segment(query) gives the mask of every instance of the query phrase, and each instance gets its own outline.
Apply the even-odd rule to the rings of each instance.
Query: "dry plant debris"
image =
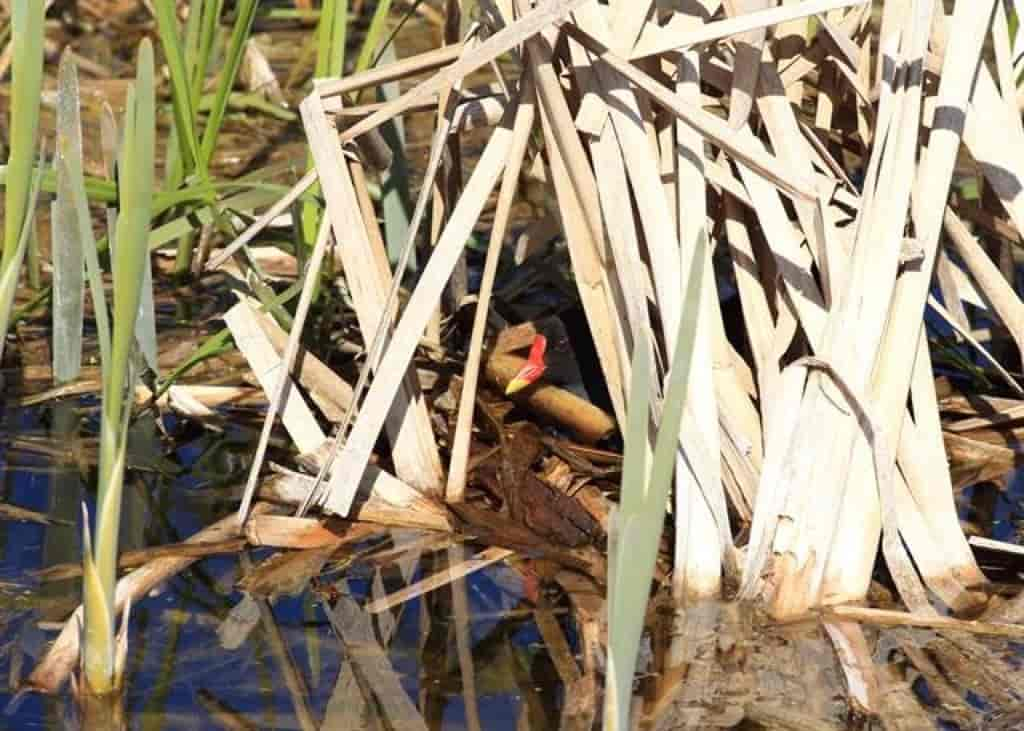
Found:
[[[940,4],[924,0],[886,3],[878,16],[869,2],[814,0],[778,6],[704,0],[674,11],[656,5],[553,0],[532,6],[508,2],[480,3],[479,27],[462,43],[319,86],[301,107],[316,166],[285,198],[210,265],[252,240],[270,218],[318,178],[356,309],[368,350],[367,377],[355,390],[356,415],[323,460],[311,500],[328,513],[348,516],[379,436],[386,431],[397,478],[430,499],[438,490],[437,447],[407,370],[487,201],[500,187],[490,249],[507,237],[508,213],[522,170],[538,168],[553,191],[557,214],[617,423],[624,424],[633,342],[654,342],[654,383],[663,383],[683,309],[680,291],[694,255],[711,260],[698,310],[697,357],[679,443],[673,588],[677,598],[718,597],[725,575],[740,584],[740,597],[763,600],[779,618],[865,596],[879,543],[904,600],[915,614],[935,613],[924,587],[953,611],[978,609],[984,580],[957,521],[924,321],[937,260],[955,298],[933,305],[943,318],[963,310],[956,282],[967,282],[991,317],[1011,322],[1020,301],[977,247],[953,189],[965,147],[989,188],[1013,223],[1020,214],[1024,134],[1002,54],[994,71],[982,60],[997,4],[959,2],[949,17]],[[436,103],[438,123],[416,213],[424,209],[444,151],[462,132],[455,123],[468,75],[502,59],[488,141],[455,201],[445,202],[443,226],[403,310],[396,312],[376,221],[359,203],[366,180],[347,145],[398,115]],[[483,327],[478,313],[456,432],[449,498],[462,500]],[[344,115],[350,94],[388,81],[424,75],[403,94],[354,118]],[[742,311],[743,345],[726,338],[723,284],[734,281]],[[735,515],[751,523],[743,558],[733,543]],[[580,428],[585,440],[607,433],[605,424]],[[494,355],[487,374],[501,385],[503,373]],[[478,306],[486,311],[490,290],[484,288]],[[409,246],[421,217],[414,214]],[[287,427],[300,442],[302,426]]]

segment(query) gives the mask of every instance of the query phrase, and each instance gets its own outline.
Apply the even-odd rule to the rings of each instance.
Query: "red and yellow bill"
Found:
[[[511,395],[533,384],[542,376],[546,369],[544,359],[547,343],[546,337],[537,333],[532,344],[527,363],[513,378],[508,384],[505,390],[505,395]]]

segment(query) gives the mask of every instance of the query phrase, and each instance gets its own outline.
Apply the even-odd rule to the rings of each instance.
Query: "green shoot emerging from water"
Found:
[[[608,657],[604,718],[607,731],[626,731],[629,727],[632,683],[650,590],[671,487],[696,333],[705,250],[698,246],[692,259],[676,346],[673,356],[651,465],[648,443],[648,423],[651,369],[647,332],[641,333],[634,345],[627,430],[619,508],[613,523],[609,548]]]
[[[101,424],[99,478],[94,552],[87,550],[85,558],[85,679],[88,691],[101,695],[117,691],[122,685],[123,665],[119,668],[114,639],[114,594],[117,576],[117,551],[129,420],[135,376],[133,349],[135,345],[135,325],[149,260],[148,243],[153,193],[155,126],[154,66],[152,45],[145,39],[140,46],[136,86],[129,93],[125,117],[123,141],[119,158],[120,178],[120,196],[113,257],[113,325],[108,360],[103,362],[103,396]]]

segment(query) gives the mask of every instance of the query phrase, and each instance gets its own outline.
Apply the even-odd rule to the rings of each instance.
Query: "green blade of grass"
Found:
[[[684,410],[697,328],[706,251],[703,246],[697,246],[692,260],[683,303],[683,307],[675,351],[672,358],[667,390],[664,397],[664,407],[655,448],[649,486],[648,502],[662,506],[662,520],[669,492],[678,444],[678,436]]]
[[[224,62],[220,71],[216,95],[204,130],[200,152],[200,158],[203,169],[208,168],[228,105],[229,96],[236,80],[244,53],[245,44],[250,34],[258,0],[240,0],[236,5],[236,18]]]
[[[343,75],[344,61],[347,38],[348,4],[346,0],[325,0],[317,30],[316,58],[314,76],[320,78]],[[298,218],[298,239],[303,245],[298,248],[299,258],[312,249],[319,229],[322,210],[318,200],[312,199],[304,202],[301,207]],[[319,183],[310,188],[314,196],[319,196]],[[312,155],[307,154],[307,169],[311,169],[313,165]]]
[[[391,6],[391,0],[379,0],[355,65],[355,73],[367,70],[373,61],[377,49],[384,40]]]
[[[316,78],[339,77],[343,74],[347,39],[348,11],[348,0],[325,0],[321,12],[321,16],[317,31],[317,39],[318,45],[315,74]]]
[[[152,230],[148,244],[151,251],[159,248],[183,236],[193,232],[200,226],[213,223],[215,219],[211,206],[196,207],[185,214],[172,219]],[[270,189],[258,188],[238,193],[223,200],[220,206],[225,212],[250,212],[273,204],[281,195],[280,189],[272,186]]]
[[[2,263],[4,274],[17,253],[26,218],[30,216],[29,202],[38,129],[43,66],[44,4],[38,0],[15,0],[11,6],[12,42],[12,74],[11,97],[19,102],[11,105],[10,132],[10,145],[7,182],[5,193],[5,230]]]
[[[167,63],[170,74],[172,106],[181,164],[186,176],[199,166],[199,147],[195,126],[195,114],[192,103],[192,87],[186,64],[184,51],[180,42],[178,24],[175,12],[176,0],[155,0],[154,4],[160,41]]]
[[[116,187],[111,181],[90,177],[85,180],[86,192],[89,200],[98,203],[111,203],[116,201]],[[43,170],[41,181],[42,191],[51,194],[56,193],[56,178],[52,170]],[[0,165],[0,185],[7,189],[9,181],[13,186],[16,175],[8,165]],[[30,177],[34,171],[30,169]]]
[[[617,559],[613,564],[621,569],[628,553],[629,570],[616,570],[609,584],[609,674],[615,684],[606,697],[605,722],[609,731],[624,731],[629,728],[629,701],[649,593],[662,532],[677,454],[680,428],[685,405],[696,334],[706,250],[702,244],[694,250],[684,297],[678,335],[671,365],[650,473],[647,480],[637,476],[643,465],[637,451],[646,448],[646,424],[641,426],[636,410],[647,403],[646,396],[639,393],[645,377],[641,366],[647,362],[645,338],[638,338],[630,397],[629,429],[623,475],[619,514],[616,521],[618,532]]]
[[[184,178],[185,174],[180,142],[176,122],[170,128],[165,148],[164,173],[164,188],[168,190],[174,190],[180,185]],[[188,14],[184,34],[184,44],[183,57],[189,61],[187,70],[191,72],[198,54],[200,24],[204,0],[189,0]]]
[[[96,566],[90,527],[90,520],[88,508],[83,503],[83,581],[82,585],[84,618],[83,668],[88,691],[98,695],[109,692],[114,682],[114,606],[108,597]]]
[[[0,335],[0,362],[2,359],[6,337],[10,324],[20,271],[24,255],[27,249],[31,230],[34,226],[34,220],[30,217],[24,219],[22,231],[10,260],[0,275]],[[41,186],[41,174],[42,166],[39,166],[33,176],[29,192],[28,207],[34,210]]]
[[[227,108],[235,111],[246,112],[258,112],[282,121],[289,122],[298,120],[298,115],[269,101],[259,93],[231,92],[227,100]],[[212,110],[217,100],[216,96],[208,94],[201,96],[198,106],[199,111],[208,111]]]
[[[133,387],[135,375],[132,354],[144,278],[144,268],[149,260],[148,242],[153,194],[155,132],[155,95],[153,49],[147,38],[139,46],[136,86],[129,90],[121,154],[119,158],[120,197],[113,259],[114,327],[109,361],[103,364],[104,382],[100,442],[100,457],[95,560],[98,579],[102,586],[107,605],[113,607],[117,565],[117,551],[129,415],[132,401],[127,397]],[[95,649],[93,671],[97,674],[88,680],[95,690],[117,688],[118,679],[113,679],[113,638],[104,636],[112,648]],[[105,669],[101,662],[110,662]]]
[[[614,516],[609,537],[608,624],[608,663],[605,702],[605,727],[609,729],[627,729],[634,663],[628,661],[634,641],[632,632],[625,631],[628,626],[642,625],[647,601],[646,587],[641,594],[627,594],[627,572],[622,569],[628,562],[628,545],[623,539],[623,523],[637,510],[631,505],[634,495],[645,493],[649,459],[648,430],[651,366],[646,331],[638,334],[634,348],[627,420],[619,507]]]
[[[392,266],[397,265],[404,243],[408,237],[410,218],[409,166],[405,154],[405,134],[403,120],[399,117],[381,127],[381,133],[393,153],[392,165],[381,173],[381,211],[388,256]],[[390,101],[399,96],[400,90],[397,81],[382,85],[380,91],[381,101]],[[397,59],[393,44],[387,44],[380,55],[380,59],[385,63],[394,63]],[[417,268],[416,257],[412,256],[408,265],[414,272]]]
[[[198,20],[197,30],[198,34],[196,51],[193,57],[194,62],[191,72],[192,103],[196,109],[203,92],[203,88],[213,55],[219,24],[223,9],[223,0],[205,0],[202,4],[201,14],[197,14]]]

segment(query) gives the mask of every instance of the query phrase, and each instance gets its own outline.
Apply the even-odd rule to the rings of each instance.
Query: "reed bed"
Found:
[[[721,596],[724,585],[738,585],[739,598],[761,602],[777,619],[793,619],[819,607],[865,599],[879,547],[902,599],[914,615],[980,611],[985,580],[958,524],[944,446],[925,320],[938,320],[986,357],[963,310],[961,288],[985,286],[978,304],[999,320],[992,296],[1017,302],[984,254],[973,264],[942,234],[952,229],[968,250],[973,239],[957,186],[972,178],[1001,205],[994,219],[1017,216],[1019,157],[991,157],[997,133],[1011,150],[1023,140],[1003,4],[957,3],[951,17],[936,2],[887,2],[875,16],[873,4],[840,0],[781,4],[696,2],[683,9],[554,0],[540,4],[480,3],[479,25],[461,47],[432,52],[319,86],[303,105],[303,123],[317,163],[292,194],[319,180],[348,283],[354,288],[384,256],[380,235],[358,206],[359,167],[344,150],[420,104],[437,99],[437,124],[426,174],[405,248],[411,250],[428,197],[451,193],[452,180],[434,182],[443,153],[459,138],[456,120],[467,76],[490,66],[502,90],[485,122],[491,133],[469,177],[455,185],[457,198],[442,200],[443,222],[404,310],[393,312],[398,278],[377,317],[359,320],[369,353],[349,411],[303,506],[349,516],[378,437],[397,409],[426,451],[389,436],[397,476],[426,495],[437,494],[436,459],[430,426],[409,424],[418,407],[404,372],[460,264],[465,242],[496,188],[500,188],[481,293],[449,470],[448,500],[462,501],[481,342],[494,264],[522,169],[537,169],[550,191],[617,422],[624,426],[631,408],[647,415],[631,424],[629,438],[641,438],[682,402],[675,461],[673,594],[680,603]],[[424,73],[400,96],[359,114],[351,105],[356,91]],[[726,336],[723,288],[738,290],[743,334]],[[626,468],[621,499],[642,488],[645,467]],[[627,724],[628,694],[605,715],[609,724]],[[658,517],[668,493],[657,490],[640,514]],[[670,395],[666,381],[684,367],[683,392]],[[613,541],[630,535],[628,518],[611,526]],[[987,40],[1001,33],[993,60],[984,58]],[[695,324],[683,344],[677,332],[684,318]],[[702,270],[696,296],[683,284]],[[252,468],[247,499],[256,488],[259,459]],[[740,528],[749,528],[745,545],[735,545]],[[402,475],[402,464],[414,465],[415,480]],[[378,293],[389,289],[386,277],[370,287]],[[1012,374],[1000,369],[1010,388],[1020,389]],[[632,658],[638,638],[624,641]],[[618,610],[611,613],[613,647]]]
[[[987,119],[1007,121],[1011,142],[1020,128],[982,55],[996,6],[959,6],[951,18],[928,2],[888,3],[873,21],[871,4],[840,0],[742,8],[708,2],[678,13],[650,7],[598,6],[564,0],[530,8],[482,4],[477,34],[463,44],[323,84],[304,103],[303,119],[317,165],[292,191],[291,199],[318,179],[350,288],[384,257],[375,223],[364,218],[346,145],[431,98],[438,99],[437,130],[416,213],[423,211],[442,152],[454,133],[463,79],[503,58],[515,68],[487,121],[491,136],[453,204],[403,311],[394,314],[396,282],[376,317],[359,320],[369,348],[365,399],[357,386],[358,414],[321,467],[324,488],[311,501],[331,513],[347,516],[378,436],[392,412],[416,413],[402,394],[404,374],[463,252],[465,242],[502,175],[532,166],[549,183],[616,418],[624,425],[633,355],[640,342],[651,350],[652,425],[660,422],[662,382],[671,371],[678,324],[688,311],[681,295],[694,259],[707,260],[676,468],[675,593],[681,598],[719,595],[723,575],[740,583],[741,597],[763,599],[781,619],[822,605],[864,598],[879,542],[905,601],[917,612],[934,611],[923,587],[956,611],[976,606],[982,578],[955,519],[925,330],[925,309],[947,215],[960,218],[950,195],[961,145],[980,163],[975,170],[1013,216],[1012,161],[1002,157],[998,172],[984,162]],[[344,99],[379,83],[427,73],[404,93],[360,116]],[[436,455],[394,442],[395,466],[412,459],[421,492],[436,490]],[[740,295],[743,340],[726,338],[721,288],[733,282]],[[968,262],[948,255],[949,282],[974,282]],[[210,264],[218,266],[261,228],[266,216]],[[739,551],[732,540],[743,517],[750,520],[750,542]],[[497,211],[511,204],[510,186],[503,184]],[[434,435],[420,421],[413,429],[430,445]],[[379,278],[367,291],[384,292],[389,283]],[[936,315],[950,319],[950,309],[935,302]],[[946,36],[947,23],[971,32]],[[420,223],[414,214],[407,250]]]
[[[480,0],[472,9],[447,3],[441,46],[395,60],[385,37],[390,2],[379,2],[351,74],[343,75],[349,7],[325,1],[317,32],[316,80],[297,109],[309,150],[307,173],[289,189],[238,186],[218,192],[209,168],[258,2],[238,3],[219,84],[202,133],[196,116],[218,4],[197,1],[180,37],[171,1],[154,3],[169,79],[174,138],[164,191],[153,196],[154,213],[179,226],[150,234],[150,248],[178,244],[175,272],[230,270],[238,299],[205,349],[218,352],[230,336],[250,367],[268,406],[236,521],[207,529],[212,537],[323,551],[345,539],[313,529],[307,511],[366,524],[416,526],[498,544],[454,565],[373,604],[378,612],[519,552],[561,565],[588,652],[608,647],[605,728],[629,726],[634,671],[651,588],[664,588],[677,608],[725,598],[753,602],[784,623],[823,611],[856,707],[878,715],[894,683],[884,673],[870,677],[859,620],[1017,637],[1020,601],[995,601],[956,514],[954,489],[1019,462],[1010,444],[1024,412],[1020,374],[1023,305],[1014,285],[1017,246],[1024,237],[1024,133],[1017,94],[1024,56],[1015,12],[996,0],[792,0],[689,0],[675,5],[577,0]],[[483,435],[497,421],[498,448],[512,452],[530,435],[496,420],[483,392],[506,389],[527,363],[511,355],[537,342],[539,323],[495,328],[496,273],[536,266],[566,256],[609,400],[607,413],[541,378],[511,397],[520,412],[558,425],[581,455],[619,429],[626,449],[618,489],[559,490],[549,506],[594,540],[569,541],[516,513],[490,515],[478,501]],[[361,364],[352,386],[307,350],[316,309],[337,273],[361,343]],[[415,203],[406,210],[402,120],[428,111],[432,133]],[[458,364],[447,429],[438,430],[439,400],[417,366],[429,351]],[[53,692],[68,674],[78,641],[68,629],[30,679],[32,687]],[[284,219],[295,235],[284,256],[297,275],[284,296],[269,288],[263,266]],[[836,607],[867,598],[879,552],[906,613]],[[189,561],[155,558],[152,571],[105,596],[110,614]],[[9,205],[25,206],[31,160],[23,147],[7,168]],[[367,642],[365,619],[345,598],[331,614],[346,642]],[[474,299],[466,290],[467,242],[484,230],[482,281]],[[291,469],[266,461],[278,421],[298,452]],[[596,698],[593,658],[564,669],[564,678]],[[539,185],[547,205],[537,221],[522,222],[513,212]],[[674,660],[683,668],[695,615],[684,613]],[[8,218],[4,263],[20,251],[21,224]],[[203,421],[205,407],[179,388],[177,407]],[[197,215],[223,247],[194,246]],[[984,395],[959,396],[948,375],[985,389]],[[270,516],[266,500],[290,505],[297,517]],[[383,687],[393,682],[379,663],[365,659]],[[460,315],[467,324],[461,342],[446,334]],[[608,602],[606,610],[578,585],[583,580]],[[414,707],[391,710],[420,727]],[[593,707],[573,722],[594,723]]]

